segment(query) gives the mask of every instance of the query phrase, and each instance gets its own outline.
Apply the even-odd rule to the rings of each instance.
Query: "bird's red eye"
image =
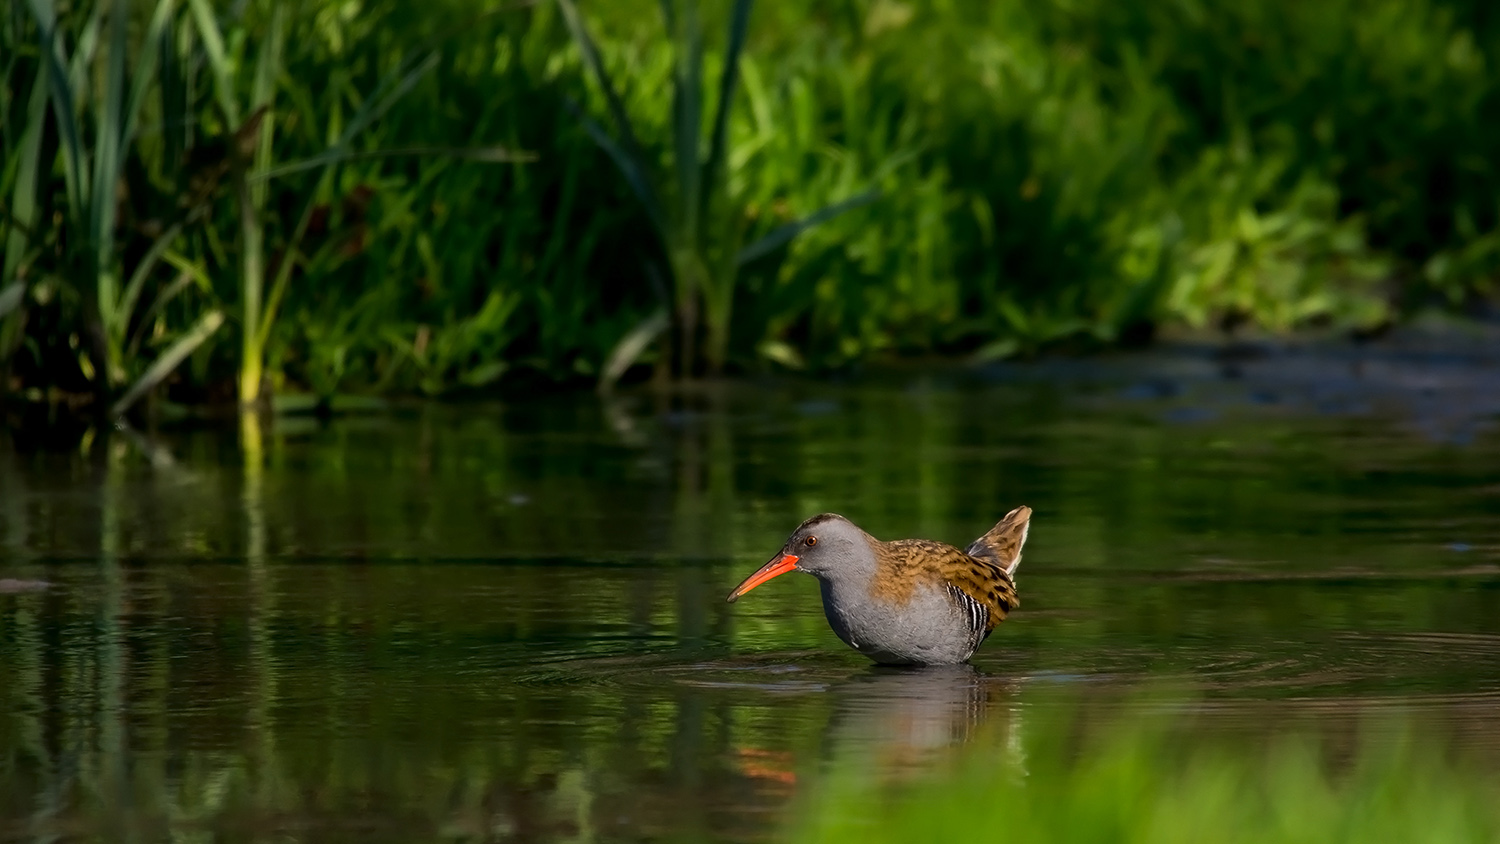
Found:
[[[817,543],[817,538],[814,536],[807,536],[804,541],[804,544],[809,547],[815,546]]]

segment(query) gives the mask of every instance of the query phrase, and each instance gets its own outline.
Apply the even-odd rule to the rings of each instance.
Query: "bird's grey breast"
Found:
[[[892,664],[953,664],[962,662],[972,655],[978,643],[973,628],[973,613],[956,602],[946,588],[924,584],[914,587],[907,600],[900,602],[881,600],[865,589],[822,581],[821,588],[826,618],[835,634],[852,648],[878,662]]]

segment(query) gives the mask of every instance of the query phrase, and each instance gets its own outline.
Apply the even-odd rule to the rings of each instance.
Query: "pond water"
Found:
[[[830,765],[855,760],[895,772],[924,770],[978,734],[997,742],[996,766],[1024,767],[1027,727],[1066,707],[1106,719],[1145,705],[1182,706],[1187,736],[1260,736],[1293,727],[1343,735],[1367,712],[1403,711],[1500,760],[1500,378],[1484,355],[1275,350],[1237,357],[1183,349],[1149,355],[878,376],[840,383],[749,381],[611,399],[564,394],[498,403],[419,406],[328,421],[286,416],[261,427],[188,426],[56,444],[12,432],[0,460],[0,841],[475,841],[699,839],[767,840]],[[1036,510],[1019,583],[1023,604],[965,667],[926,671],[875,669],[827,630],[812,577],[783,577],[730,606],[724,596],[811,513],[839,511],[881,538],[919,536],[963,544],[1023,502]],[[1157,688],[1151,705],[1129,692]]]

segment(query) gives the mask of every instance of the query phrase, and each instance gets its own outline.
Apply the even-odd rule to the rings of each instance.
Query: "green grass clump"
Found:
[[[912,781],[883,779],[877,768],[847,766],[804,802],[791,839],[818,842],[946,841],[1147,843],[1236,842],[1488,842],[1500,840],[1500,807],[1494,800],[1500,776],[1452,761],[1441,745],[1374,732],[1352,750],[1309,735],[1205,745],[1202,738],[1189,741],[1157,717],[1080,732],[1063,722],[1053,722],[1028,737],[1023,761],[981,741],[950,769]]]

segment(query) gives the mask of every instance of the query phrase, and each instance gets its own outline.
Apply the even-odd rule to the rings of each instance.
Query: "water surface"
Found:
[[[0,841],[453,841],[767,839],[830,765],[858,762],[901,776],[918,774],[969,741],[994,742],[996,770],[1025,775],[1027,727],[1074,705],[1102,720],[1145,706],[1182,707],[1185,735],[1205,741],[1302,729],[1342,737],[1381,712],[1407,712],[1468,748],[1500,757],[1500,453],[1494,361],[1471,355],[1271,354],[1231,360],[1193,352],[879,377],[846,383],[746,382],[611,399],[566,395],[335,418],[280,418],[261,430],[192,425],[64,443],[12,433],[0,460]],[[731,607],[723,597],[808,515],[833,509],[880,537],[923,536],[963,544],[1022,502],[1037,510],[1019,581],[1023,604],[967,666],[922,672],[874,669],[828,631],[811,577],[783,577]]]

